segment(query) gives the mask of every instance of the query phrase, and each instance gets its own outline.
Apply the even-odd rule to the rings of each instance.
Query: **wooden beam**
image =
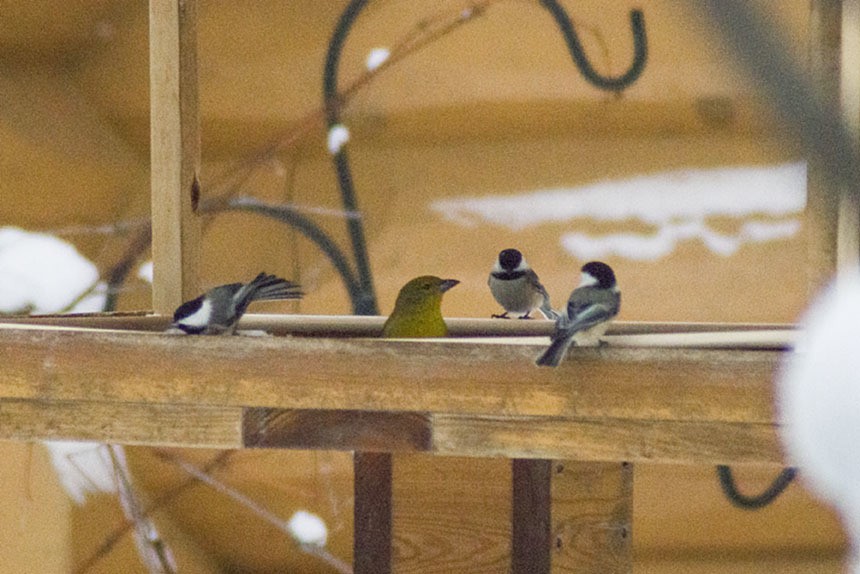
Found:
[[[553,543],[551,535],[551,486],[552,460],[539,460],[513,459],[512,463],[512,526],[511,574],[550,574],[550,556]]]
[[[354,457],[354,551],[353,566],[355,574],[389,574],[392,570],[392,454],[386,453],[355,452]]]
[[[495,345],[443,340],[433,341],[226,337],[191,337],[133,333],[0,329],[0,398],[90,401],[94,395],[107,402],[142,402],[160,404],[420,412],[487,415],[638,419],[644,420],[773,423],[771,382],[783,353],[775,351],[739,351],[694,349],[574,348],[558,369],[537,368],[533,363],[543,343]]]
[[[114,403],[82,401],[57,401],[3,399],[0,403],[0,437],[4,440],[88,440],[112,443],[233,449],[242,447],[241,430],[242,410],[235,407],[217,407]]]
[[[197,0],[150,0],[150,117],[152,212],[152,249],[154,265],[153,308],[157,314],[171,314],[181,302],[199,294],[197,274],[199,264],[200,222],[195,213],[200,192],[199,173],[200,157],[198,101],[197,54]]]
[[[737,463],[782,464],[783,456],[776,427],[770,424],[752,423],[712,423],[681,421],[650,421],[611,419],[580,420],[556,417],[505,417],[467,416],[439,414],[433,417],[433,453],[463,456],[499,456],[525,458],[564,458],[585,461],[622,461],[679,464],[724,464]]]
[[[430,451],[432,447],[430,417],[426,414],[370,411],[292,410],[253,408],[246,411],[243,423],[243,443],[247,447],[283,448],[326,450],[343,450],[373,452],[405,452]]]
[[[365,448],[450,455],[712,463],[752,462],[778,463],[781,459],[773,413],[771,383],[783,353],[779,351],[732,351],[720,349],[575,348],[557,369],[537,368],[532,362],[542,346],[528,343],[488,344],[452,340],[419,341],[277,337],[183,337],[147,333],[2,328],[0,334],[0,401],[26,401],[19,422],[66,412],[66,435],[108,440],[124,437],[130,441],[222,447],[223,443],[301,448]],[[0,424],[0,437],[53,437],[57,434],[32,422],[25,432]],[[202,420],[188,419],[189,436],[164,437],[171,415],[180,419],[186,411]],[[159,420],[160,424],[139,423],[137,436],[129,429],[117,429],[112,409],[131,420]],[[225,429],[208,437],[191,431],[209,424]],[[249,408],[242,438],[238,412]],[[108,408],[93,407],[94,397]],[[223,421],[228,412],[233,427]]]

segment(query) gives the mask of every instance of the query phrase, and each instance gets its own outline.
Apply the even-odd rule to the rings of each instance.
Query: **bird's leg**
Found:
[[[493,314],[492,313],[491,318],[496,318],[509,319],[508,314],[509,313],[505,312],[501,314]]]
[[[530,319],[533,317],[530,317],[530,312],[531,311],[527,312],[523,315],[518,318],[520,319]]]

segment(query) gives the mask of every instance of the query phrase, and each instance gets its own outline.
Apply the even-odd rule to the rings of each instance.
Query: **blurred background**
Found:
[[[342,110],[358,204],[380,313],[389,313],[400,286],[415,275],[436,274],[463,282],[445,298],[447,316],[486,317],[498,311],[485,282],[498,251],[516,246],[536,270],[558,306],[566,299],[585,260],[599,258],[613,265],[625,294],[620,320],[760,322],[794,322],[810,297],[805,220],[806,167],[800,147],[706,21],[680,3],[665,0],[563,1],[594,67],[606,76],[622,75],[633,61],[630,9],[643,9],[649,53],[642,75],[620,94],[592,87],[576,69],[551,16],[536,1],[500,0],[476,4],[461,0],[369,2],[348,38],[340,69],[341,86],[365,78]],[[52,234],[72,244],[106,278],[149,224],[149,78],[147,2],[127,0],[0,1],[0,226]],[[347,1],[200,0],[198,37],[202,155],[202,198],[247,197],[289,206],[312,219],[349,253],[346,219],[320,116],[323,63],[332,31]],[[735,509],[720,495],[713,467],[637,465],[634,520],[635,572],[840,572],[844,545],[836,518],[794,484],[775,504],[755,514]],[[40,445],[2,443],[4,491],[0,496],[0,571],[27,571],[37,554],[45,572],[71,572],[90,557],[123,519],[114,497],[92,494],[81,507],[66,498]],[[342,280],[318,247],[285,224],[243,212],[208,216],[203,238],[202,287],[247,280],[263,270],[301,282],[307,295],[302,301],[260,306],[257,311],[346,315],[353,310]],[[198,484],[164,506],[156,515],[164,536],[183,560],[181,572],[331,572],[330,567],[300,551],[284,536],[218,493]],[[236,453],[216,471],[219,477],[285,517],[304,508],[327,520],[331,552],[351,560],[351,457],[349,453],[252,451]],[[801,63],[809,58],[811,3],[805,0],[756,0],[790,41],[784,50]],[[185,474],[142,447],[128,448],[130,468],[140,488],[154,497],[184,479]],[[426,46],[370,76],[366,57],[374,50],[389,48],[441,21],[458,22]],[[87,572],[145,572],[128,535]],[[117,293],[117,310],[141,312],[150,308],[149,281],[133,270]],[[775,468],[743,468],[738,471],[743,489],[761,490],[777,472]],[[495,517],[500,529],[507,529],[509,503],[483,504],[477,497],[469,510]],[[504,461],[483,461],[503,485],[510,472]],[[187,450],[181,455],[202,464],[217,453]],[[0,296],[14,289],[8,274],[0,279]],[[440,461],[440,472],[456,472],[457,460]],[[132,262],[135,270],[150,258],[145,248]],[[0,262],[15,247],[0,241]]]

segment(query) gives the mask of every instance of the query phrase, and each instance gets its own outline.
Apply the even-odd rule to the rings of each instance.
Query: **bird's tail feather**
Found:
[[[549,346],[534,363],[539,366],[547,366],[554,367],[558,366],[573,340],[572,336],[570,337],[563,337],[553,338]]]
[[[244,309],[253,301],[262,300],[273,300],[296,299],[301,298],[303,294],[298,284],[285,280],[276,276],[264,273],[260,273],[257,277],[243,287],[241,293],[236,295],[237,307]]]
[[[272,275],[267,275],[262,273],[251,283],[255,285],[251,296],[252,300],[265,300],[296,299],[301,298],[303,294],[298,284]]]

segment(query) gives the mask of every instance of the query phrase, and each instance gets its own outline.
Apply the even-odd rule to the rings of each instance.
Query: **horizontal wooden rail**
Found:
[[[574,348],[558,369],[539,368],[532,364],[546,338],[513,339],[492,344],[464,339],[426,341],[291,337],[241,337],[211,338],[69,328],[39,328],[5,325],[0,330],[0,438],[30,439],[59,438],[213,447],[250,446],[427,452],[449,455],[714,463],[779,463],[781,459],[775,432],[771,384],[785,345],[746,349],[647,347],[628,347],[618,344],[620,335],[604,348]]]
[[[686,345],[723,346],[752,344],[765,347],[783,348],[792,344],[795,332],[795,326],[784,324],[668,322],[620,322],[611,324],[608,335],[641,338],[628,340],[630,344],[668,346]],[[240,330],[263,330],[271,334],[334,337],[376,337],[381,335],[385,316],[327,315],[246,314],[240,322]],[[0,321],[0,329],[7,325],[149,331],[164,331],[171,324],[168,316],[140,313],[92,314],[3,317]],[[451,337],[525,337],[548,336],[553,332],[554,322],[546,320],[510,320],[467,318],[445,318]],[[614,343],[623,343],[624,339],[615,339]],[[652,334],[663,337],[651,339]],[[678,338],[666,338],[675,334]]]

